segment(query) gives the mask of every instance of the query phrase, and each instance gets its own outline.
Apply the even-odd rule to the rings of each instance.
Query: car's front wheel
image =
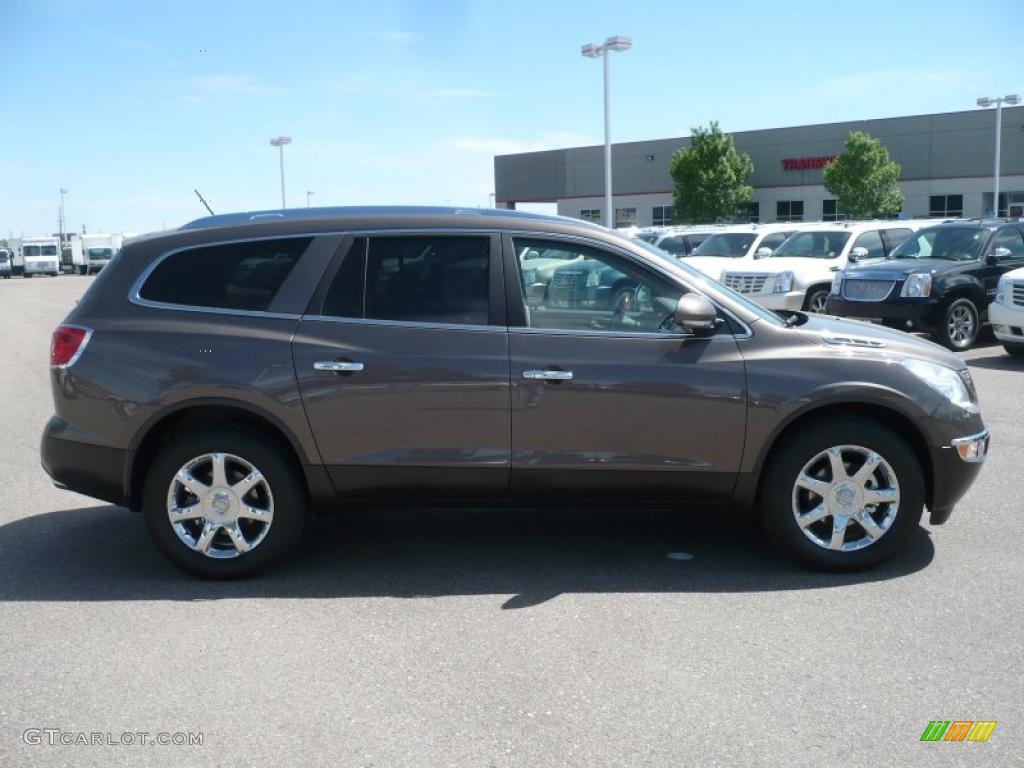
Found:
[[[853,571],[873,567],[893,556],[906,545],[919,523],[924,507],[924,478],[919,461],[905,441],[896,433],[877,422],[850,418],[833,418],[816,422],[784,437],[765,469],[759,496],[759,512],[767,532],[784,551],[804,564],[827,571]]]
[[[977,307],[970,299],[960,298],[950,303],[943,312],[942,320],[933,332],[933,340],[954,351],[963,351],[972,347],[977,341],[981,329],[980,317]]]
[[[821,314],[827,313],[827,303],[830,292],[828,288],[818,288],[810,290],[804,302],[804,311]]]
[[[202,432],[174,436],[165,443],[148,473],[143,491],[143,511],[149,531],[158,547],[172,562],[190,573],[206,578],[225,579],[246,577],[286,558],[297,546],[307,518],[307,499],[299,468],[285,458],[273,443],[251,433],[226,427],[214,427]]]

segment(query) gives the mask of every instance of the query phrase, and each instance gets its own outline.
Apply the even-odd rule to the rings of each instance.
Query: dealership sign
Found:
[[[819,169],[823,168],[837,157],[834,155],[827,156],[796,158],[786,158],[782,160],[783,170],[787,171]]]

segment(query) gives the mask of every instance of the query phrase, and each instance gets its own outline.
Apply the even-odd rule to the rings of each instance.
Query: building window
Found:
[[[746,220],[751,223],[758,223],[760,220],[760,203],[755,201],[747,204],[746,209]]]
[[[585,221],[599,224],[602,222],[601,209],[593,208],[595,209],[582,209],[580,212],[580,218]]]
[[[837,199],[825,199],[823,202],[823,221],[833,222],[845,220],[849,218],[847,215],[840,212]]]
[[[654,206],[653,211],[652,222],[653,226],[666,226],[673,223],[674,213],[674,206]]]
[[[803,201],[777,201],[776,206],[776,220],[783,222],[803,221],[804,205]]]
[[[627,208],[615,208],[615,228],[623,228],[636,226],[637,220],[637,210],[634,206]]]
[[[954,195],[934,195],[930,196],[929,216],[942,218],[961,217],[963,214],[963,195],[958,194]]]

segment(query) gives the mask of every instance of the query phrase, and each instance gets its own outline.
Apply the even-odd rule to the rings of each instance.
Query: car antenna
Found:
[[[210,215],[215,215],[213,211],[198,190],[194,188],[194,191],[200,201],[206,208]]]

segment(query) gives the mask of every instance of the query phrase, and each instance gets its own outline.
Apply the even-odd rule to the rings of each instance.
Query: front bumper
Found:
[[[775,311],[797,311],[802,310],[806,295],[804,291],[792,291],[785,293],[763,294],[742,294],[747,298],[759,304],[763,307]]]
[[[126,505],[124,482],[128,451],[83,442],[67,437],[68,424],[54,415],[44,429],[41,444],[41,460],[42,466],[56,486],[118,505]]]
[[[852,301],[831,293],[827,303],[828,314],[846,317],[886,321],[909,322],[922,329],[934,327],[937,321],[939,305],[938,299],[902,298],[876,302],[866,301]]]
[[[1008,306],[1002,303],[991,303],[988,308],[990,321],[995,335],[1001,342],[1024,345],[1024,307]]]
[[[971,486],[979,473],[988,454],[990,445],[990,434],[986,428],[977,433],[954,439],[947,445],[933,451],[933,484],[932,497],[929,507],[931,524],[936,525],[945,523],[951,515],[956,504]]]

